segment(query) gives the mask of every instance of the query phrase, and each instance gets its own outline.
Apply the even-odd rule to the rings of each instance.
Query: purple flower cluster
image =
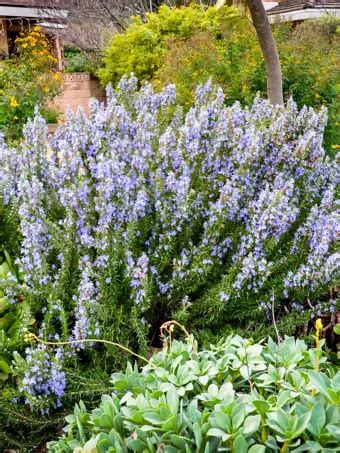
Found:
[[[131,292],[131,297],[134,303],[140,306],[142,303],[141,312],[145,309],[149,281],[148,277],[149,269],[149,259],[145,253],[138,258],[136,262],[135,262],[130,254],[127,255],[127,276],[130,282]]]
[[[336,310],[336,303],[337,303],[336,299],[330,299],[326,302],[319,302],[316,304],[314,306],[311,313],[311,318],[319,317],[323,314],[331,314],[335,312]]]
[[[8,204],[11,199],[15,198],[17,190],[18,164],[17,153],[11,148],[7,146],[3,136],[4,135],[0,134],[0,156],[1,168],[0,189],[0,193],[3,200],[5,204]]]
[[[22,287],[16,276],[11,272],[8,272],[6,276],[3,278],[0,277],[0,293],[2,293],[2,295],[6,297],[7,302],[12,305],[17,304],[19,300],[20,300],[18,296],[22,293]]]
[[[81,258],[79,265],[81,270],[81,275],[78,290],[78,294],[73,297],[76,302],[75,312],[74,310],[75,320],[72,338],[78,340],[86,339],[89,336],[94,335],[93,328],[90,318],[91,312],[96,302],[96,298],[98,293],[98,290],[93,280],[93,266],[89,256],[87,254]],[[84,348],[84,343],[79,343],[79,347]]]
[[[49,166],[46,153],[47,129],[45,121],[37,114],[35,120],[27,125],[24,130],[25,141],[19,150],[9,149],[0,137],[0,152],[1,174],[0,192],[5,203],[13,202],[18,211],[20,222],[22,239],[21,257],[18,263],[25,273],[26,281],[36,285],[48,283],[50,277],[46,259],[50,250],[51,236],[47,221],[46,210],[49,204],[45,202],[49,183]]]
[[[46,346],[39,344],[36,348],[26,348],[25,369],[24,374],[20,383],[19,390],[25,394],[28,404],[32,407],[43,397],[51,398],[55,407],[60,407],[62,398],[65,392],[66,384],[66,376],[64,371],[62,371],[63,359],[63,353],[61,349],[58,349],[53,353],[47,350]]]
[[[284,282],[286,288],[285,295],[287,295],[290,288],[309,287],[314,288],[319,284],[324,282],[329,283],[337,269],[339,261],[339,255],[335,253],[331,254],[328,253],[331,244],[335,242],[339,230],[339,226],[336,213],[332,210],[335,187],[335,185],[331,185],[324,193],[323,197],[319,206],[313,206],[310,211],[309,215],[304,223],[296,232],[293,246],[291,250],[292,253],[299,249],[298,242],[308,241],[309,252],[306,261],[295,271],[290,271],[287,276]]]

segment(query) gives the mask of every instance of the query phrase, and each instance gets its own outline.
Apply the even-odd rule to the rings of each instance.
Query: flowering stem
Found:
[[[319,330],[316,330],[316,348],[315,365],[315,370],[318,371],[319,371],[319,348],[320,344],[319,335]]]
[[[323,325],[321,319],[317,319],[316,323],[315,324],[315,329],[316,333],[315,338],[316,346],[315,365],[315,369],[318,373],[319,369],[319,363],[320,343],[320,332],[322,331],[323,327]],[[316,395],[316,390],[317,389],[313,388],[311,393],[313,397]]]
[[[184,333],[188,340],[192,346],[195,353],[197,353],[197,346],[194,341],[191,340],[191,337],[189,333],[185,328],[185,327],[176,321],[175,320],[171,320],[164,323],[162,325],[160,329],[162,334],[162,332],[163,330],[167,330],[171,337],[172,327],[174,325],[175,325],[179,327]]]
[[[98,339],[84,339],[67,341],[57,342],[46,341],[41,339],[34,334],[32,333],[31,333],[27,335],[27,339],[33,339],[38,342],[47,345],[58,346],[74,344],[85,343],[98,343],[107,344],[113,346],[115,346],[123,350],[145,362],[149,364],[151,364],[151,362],[147,359],[146,358],[119,344],[108,340]]]
[[[275,317],[275,312],[274,308],[275,296],[274,290],[273,288],[272,295],[272,302],[271,306],[272,310],[272,321],[275,329],[278,342],[279,344],[282,340],[281,337],[280,337],[276,322]]]
[[[316,350],[315,367],[316,371],[319,371],[319,361],[320,343],[321,345],[320,336],[320,332],[322,331],[323,327],[321,319],[318,319],[316,322],[315,326],[316,330],[316,334],[315,338],[316,342],[316,346],[317,352]]]

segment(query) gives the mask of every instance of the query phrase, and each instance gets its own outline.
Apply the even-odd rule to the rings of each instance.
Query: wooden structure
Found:
[[[41,25],[43,30],[49,37],[54,42],[55,54],[58,60],[58,69],[61,70],[63,66],[60,40],[56,32],[58,28],[62,27],[62,21],[67,18],[68,11],[61,8],[60,0],[54,0],[49,4],[53,5],[53,9],[46,8],[46,1],[42,0],[0,0],[0,60],[6,58],[14,52],[14,47],[15,39],[21,31],[29,30],[35,25]]]

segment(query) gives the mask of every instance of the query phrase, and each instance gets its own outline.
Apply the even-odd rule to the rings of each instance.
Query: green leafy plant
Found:
[[[65,72],[70,73],[80,72],[84,72],[95,73],[96,69],[96,65],[95,65],[93,60],[86,54],[77,48],[67,47],[67,45],[64,49],[65,68]]]
[[[28,326],[32,325],[34,321],[31,316],[29,304],[26,298],[25,289],[23,285],[23,275],[13,263],[8,253],[4,251],[6,259],[0,266],[0,380],[4,381],[7,379],[11,371],[12,352],[23,344],[23,336]]]
[[[41,114],[44,118],[47,124],[57,124],[60,117],[60,112],[58,109],[50,107],[46,107],[48,108],[40,108]]]
[[[321,370],[315,371],[306,344],[289,336],[277,345],[270,339],[266,346],[238,336],[230,336],[209,349],[198,351],[192,338],[186,343],[175,340],[161,352],[151,358],[149,363],[140,371],[129,363],[125,373],[112,374],[112,394],[103,395],[101,405],[89,413],[82,402],[76,405],[73,415],[66,416],[65,434],[57,441],[49,442],[49,452],[130,452],[158,451],[173,452],[205,452],[226,451],[260,453],[267,451],[287,452],[292,451],[333,451],[340,439],[339,409],[340,387],[340,373],[332,369],[327,362],[322,362]],[[268,376],[275,373],[283,378],[273,384],[268,383]],[[298,384],[299,391],[292,390]]]

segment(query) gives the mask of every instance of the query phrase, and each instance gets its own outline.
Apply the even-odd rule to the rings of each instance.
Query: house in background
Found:
[[[46,1],[42,0],[0,0],[0,59],[6,58],[15,52],[15,41],[20,32],[30,30],[34,25],[41,25],[45,33],[49,38],[55,50],[55,55],[58,60],[58,69],[61,70],[63,68],[61,47],[60,40],[55,32],[58,28],[63,26],[61,21],[66,20],[68,13],[66,9],[58,8],[59,0],[48,1],[54,7],[50,9],[46,7]]]
[[[40,25],[52,44],[58,61],[58,70],[63,71],[63,63],[62,46],[58,33],[58,29],[66,27],[69,12],[65,9],[65,5],[70,4],[71,0],[67,2],[63,0],[0,0],[0,58],[6,58],[15,52],[15,41],[21,31],[28,31],[36,25]],[[79,73],[63,74],[64,84],[63,91],[59,97],[54,100],[53,104],[61,113],[65,112],[68,107],[76,111],[80,106],[88,113],[88,107],[89,99],[93,97],[103,100],[103,94],[100,88],[97,80],[92,80],[90,73]]]
[[[279,0],[276,4],[270,8],[267,7],[267,13],[271,22],[279,21],[282,22],[299,22],[308,19],[317,19],[324,16],[340,17],[340,0]],[[272,2],[264,1],[265,6]]]
[[[308,19],[316,19],[326,15],[336,17],[340,17],[340,0],[279,0],[275,1],[269,0],[262,0],[264,6],[271,22],[279,21],[282,22],[291,22],[300,21]],[[217,0],[217,3],[235,4],[235,5],[240,4],[243,0]]]

